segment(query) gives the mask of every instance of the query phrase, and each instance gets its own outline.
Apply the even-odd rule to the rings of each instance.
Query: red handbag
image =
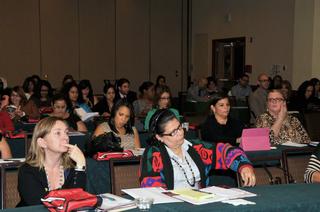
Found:
[[[69,212],[78,209],[86,208],[85,209],[91,208],[95,208],[98,203],[98,198],[97,196],[84,191],[83,190],[82,188],[73,188],[71,189],[63,189],[53,190],[48,193],[44,198],[41,198],[42,203],[47,207],[49,211],[54,212]]]
[[[123,152],[99,152],[93,156],[94,159],[100,161],[102,161],[109,160],[113,158],[122,158],[133,157],[134,155],[132,151],[128,150],[124,150]]]

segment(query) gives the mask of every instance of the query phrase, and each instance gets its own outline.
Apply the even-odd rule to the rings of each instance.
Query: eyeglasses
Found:
[[[166,134],[163,133],[162,135],[165,136],[171,136],[172,137],[177,135],[179,131],[183,130],[182,129],[182,125],[180,123],[179,126],[170,133]]]
[[[164,100],[170,100],[170,97],[162,97],[159,99]]]
[[[258,80],[261,82],[270,82],[270,80],[268,79],[264,79],[266,80]]]
[[[282,98],[269,98],[267,99],[269,103],[279,103],[284,101],[284,99]]]

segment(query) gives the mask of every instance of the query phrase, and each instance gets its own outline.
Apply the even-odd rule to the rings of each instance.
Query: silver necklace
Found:
[[[171,157],[171,158],[180,168],[183,172],[186,180],[188,184],[192,187],[196,186],[195,185],[195,175],[193,170],[191,166],[186,157],[185,158],[185,159],[190,170],[192,174],[192,180],[190,183],[188,178],[185,170],[181,165],[175,158]]]
[[[64,170],[62,165],[60,165],[59,168],[59,181],[58,188],[55,189],[57,189],[61,188],[63,186],[64,182]],[[47,167],[44,167],[47,180],[48,187],[49,191],[54,190],[54,188],[52,188],[51,184],[50,184],[48,172],[46,168]]]

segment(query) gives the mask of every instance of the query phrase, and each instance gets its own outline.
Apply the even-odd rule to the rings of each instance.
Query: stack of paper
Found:
[[[107,211],[111,212],[111,211],[115,212],[116,211],[121,211],[131,209],[136,207],[136,205],[135,201],[126,199],[109,193],[104,194],[99,195],[102,199],[102,203],[98,210]]]
[[[309,145],[306,144],[296,143],[289,141],[286,142],[281,144],[282,145],[293,147],[305,147]]]
[[[136,199],[139,198],[146,197],[154,199],[154,204],[166,203],[181,202],[183,202],[182,201],[175,198],[169,196],[163,193],[168,191],[164,189],[159,187],[151,187],[149,188],[142,188],[126,189],[122,189],[122,191],[126,193]]]

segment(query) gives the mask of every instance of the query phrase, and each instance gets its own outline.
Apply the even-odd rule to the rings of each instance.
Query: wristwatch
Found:
[[[86,166],[76,166],[75,169],[75,171],[85,171],[86,170]]]

